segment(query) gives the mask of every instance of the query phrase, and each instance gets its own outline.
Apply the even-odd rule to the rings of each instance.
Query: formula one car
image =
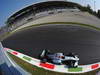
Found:
[[[74,67],[72,68],[78,67],[78,63],[79,59],[78,56],[72,53],[67,54],[69,55],[64,55],[64,53],[52,53],[48,50],[43,50],[41,54],[40,53],[39,57],[42,63],[50,62],[51,63],[59,65],[67,65],[69,67]]]

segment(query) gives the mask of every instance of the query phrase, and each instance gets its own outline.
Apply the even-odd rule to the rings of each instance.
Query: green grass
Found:
[[[68,25],[69,24],[74,24],[72,25],[76,24],[75,25],[83,26],[91,28],[98,30],[100,30],[100,28],[97,27],[93,25],[87,24],[83,23],[85,24],[82,23],[74,22],[47,22],[49,23],[44,23],[31,25],[27,27],[25,27],[21,29],[17,30],[19,31],[24,29],[28,29],[34,26],[39,26],[49,24],[64,24]]]
[[[100,71],[100,69],[86,73],[82,74],[72,74],[60,73],[47,70],[46,70],[42,68],[40,68],[30,64],[23,60],[9,53],[7,54],[19,65],[24,69],[29,72],[33,75],[96,75],[96,72]],[[75,69],[71,68],[70,71],[73,71],[71,70],[75,71]],[[79,70],[81,70],[81,68],[76,68]]]
[[[4,38],[8,37],[6,36],[10,34],[11,33],[7,32],[1,35],[0,36],[0,40],[1,42]]]
[[[82,71],[82,68],[80,67],[76,68],[69,68],[68,71],[71,72],[77,72]]]
[[[64,24],[68,25],[69,24],[73,24],[74,26],[74,24],[79,26],[83,26],[88,28],[97,29],[95,30],[100,30],[100,28],[97,27],[93,25],[86,24],[75,22],[47,22],[49,23],[44,23],[31,25],[27,27],[25,27],[21,29],[17,30],[15,29],[14,31],[7,33],[2,36],[0,36],[0,39],[3,39],[1,41],[10,36],[17,32],[27,29],[32,28],[34,26],[39,26],[49,24]]]
[[[18,58],[15,56],[9,53],[8,53],[11,58],[19,65],[24,69],[29,72],[33,74],[31,75],[96,75],[96,72],[100,71],[100,69],[90,72],[82,74],[68,74],[55,72],[49,71],[42,68],[37,67],[28,63],[24,61],[19,58]],[[75,22],[52,22],[48,23],[45,23],[32,25],[28,27],[23,28],[19,30],[13,32],[7,33],[2,36],[0,36],[0,40],[2,38],[3,39],[10,36],[11,35],[16,32],[26,29],[28,29],[34,26],[37,26],[49,24],[64,24],[69,25],[67,24],[71,24],[75,25],[73,24],[77,25],[84,26],[88,28],[92,28],[98,30],[100,30],[100,28],[96,27],[92,25],[79,23]],[[68,69],[71,71],[75,71],[75,69]],[[80,70],[80,68],[77,69]],[[28,60],[30,60],[29,58]]]

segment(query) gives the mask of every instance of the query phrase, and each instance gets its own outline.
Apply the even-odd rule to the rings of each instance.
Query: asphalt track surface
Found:
[[[16,50],[32,57],[36,57],[36,59],[43,49],[48,49],[52,52],[63,52],[65,54],[69,54],[67,53],[72,52],[78,54],[80,59],[79,64],[91,64],[95,63],[100,62],[100,31],[95,30],[95,29],[83,27],[82,26],[68,25],[61,25],[59,24],[53,25],[47,24],[49,25],[38,26],[34,26],[28,29],[25,29],[15,33],[2,41],[4,47],[10,48]]]

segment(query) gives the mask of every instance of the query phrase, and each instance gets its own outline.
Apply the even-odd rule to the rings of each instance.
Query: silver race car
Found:
[[[43,50],[41,54],[39,56],[39,60],[40,58],[41,62],[46,63],[44,62],[49,62],[54,64],[63,65],[67,65],[69,67],[75,67],[73,68],[78,67],[78,63],[79,59],[78,56],[72,53],[67,54],[69,55],[64,55],[64,53],[52,53],[48,50]]]

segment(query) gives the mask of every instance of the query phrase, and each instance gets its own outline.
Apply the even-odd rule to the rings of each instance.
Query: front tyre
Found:
[[[72,61],[70,61],[70,66],[71,68],[75,67],[74,64],[74,62]]]
[[[69,60],[68,63],[68,67],[70,68],[74,68],[78,66],[75,66],[75,61]]]

